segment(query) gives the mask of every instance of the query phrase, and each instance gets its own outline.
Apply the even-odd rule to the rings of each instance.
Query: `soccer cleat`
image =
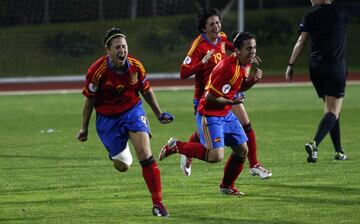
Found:
[[[250,174],[254,176],[259,176],[262,180],[263,178],[263,180],[271,177],[272,176],[272,172],[268,170],[267,170],[260,164],[256,164],[254,167],[249,170]]]
[[[229,195],[239,196],[243,196],[246,194],[240,191],[235,187],[232,185],[228,187],[224,187],[223,185],[220,185],[220,191],[222,194]]]
[[[182,172],[183,172],[185,176],[190,176],[191,174],[191,170],[192,158],[189,158],[184,155],[181,155],[180,162],[180,168]]]
[[[347,160],[347,157],[345,153],[343,152],[336,152],[334,159],[337,160]]]
[[[307,162],[312,163],[316,163],[317,161],[318,154],[318,150],[316,144],[316,142],[314,141],[312,141],[306,144],[305,145],[305,149],[308,155]]]
[[[161,217],[165,217],[169,216],[169,215],[163,204],[161,202],[157,204],[156,203],[153,207],[153,210],[152,211],[154,216]]]
[[[178,149],[176,145],[177,139],[173,138],[170,138],[168,142],[160,151],[159,155],[159,159],[160,161],[169,156],[173,154],[178,152]]]

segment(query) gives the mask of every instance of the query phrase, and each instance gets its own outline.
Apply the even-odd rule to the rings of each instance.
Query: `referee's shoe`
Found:
[[[334,157],[335,160],[347,160],[347,156],[346,156],[345,152],[341,151],[343,152],[336,152],[335,156]]]
[[[315,163],[317,162],[318,150],[316,144],[316,142],[314,141],[312,141],[306,144],[305,145],[305,149],[308,155],[307,162],[310,163]]]

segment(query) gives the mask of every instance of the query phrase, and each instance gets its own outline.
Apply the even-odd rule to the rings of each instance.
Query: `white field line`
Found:
[[[77,93],[81,94],[82,89],[60,89],[56,90],[37,90],[15,91],[0,91],[0,96],[22,95],[31,95],[52,94],[68,94]],[[294,87],[307,86],[311,86],[311,82],[302,82],[290,83],[283,82],[279,83],[266,83],[262,84],[260,83],[254,86],[253,88],[259,88],[280,87]],[[194,86],[188,85],[184,86],[180,86],[156,87],[151,87],[156,91],[171,91],[188,90],[192,90]],[[360,85],[360,81],[349,81],[348,80],[347,85]]]

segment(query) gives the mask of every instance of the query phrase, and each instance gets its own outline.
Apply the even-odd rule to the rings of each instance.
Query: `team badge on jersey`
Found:
[[[225,84],[222,88],[222,92],[223,94],[227,94],[230,90],[231,89],[231,85],[229,84]]]
[[[191,63],[192,60],[190,56],[188,56],[184,59],[183,64],[187,64],[187,65]]]
[[[88,87],[90,91],[94,93],[97,92],[99,87],[93,83],[89,83]]]
[[[138,81],[138,73],[136,72],[131,74],[130,75],[130,80],[129,81],[130,85],[133,85],[137,83]]]
[[[116,90],[119,95],[124,89],[124,85],[123,85],[119,84],[121,85],[116,86]]]

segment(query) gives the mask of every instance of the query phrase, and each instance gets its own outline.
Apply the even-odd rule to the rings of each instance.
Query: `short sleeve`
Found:
[[[102,79],[104,75],[106,66],[103,64],[107,62],[105,60],[104,63],[100,64],[97,63],[92,65],[88,70],[87,74],[86,75],[83,89],[82,94],[87,97],[93,97],[97,95],[100,89],[100,84]]]
[[[302,19],[299,25],[298,29],[298,33],[301,34],[303,32],[310,32],[309,16],[308,12]]]
[[[140,86],[140,91],[145,92],[150,88],[150,84],[148,78],[148,74],[147,74],[145,69],[141,62],[138,61],[138,63],[136,63],[136,69],[138,73],[138,77]]]

